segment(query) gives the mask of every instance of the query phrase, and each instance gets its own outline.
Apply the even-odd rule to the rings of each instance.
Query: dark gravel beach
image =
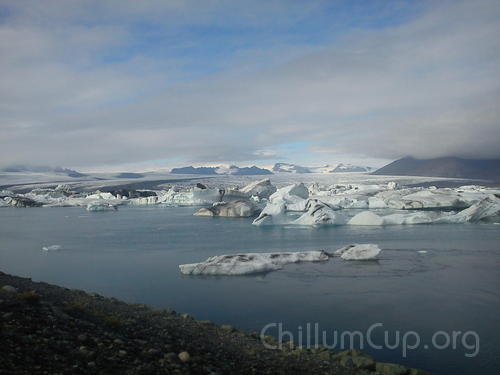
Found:
[[[0,353],[0,374],[339,374],[426,374],[423,372],[392,364],[377,363],[369,356],[355,350],[336,353],[325,348],[313,349],[298,348],[288,344],[283,350],[271,350],[265,348],[258,334],[242,332],[230,326],[218,326],[208,321],[199,321],[186,314],[179,314],[171,310],[160,310],[137,304],[130,304],[84,291],[73,290],[0,273],[0,341],[2,345]],[[273,338],[267,337],[268,342],[273,343]]]

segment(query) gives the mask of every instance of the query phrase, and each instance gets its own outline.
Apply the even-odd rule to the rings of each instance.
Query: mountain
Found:
[[[273,173],[267,169],[260,168],[255,166],[247,167],[240,167],[233,165],[227,167],[220,166],[216,167],[195,167],[191,166],[178,168],[173,168],[169,173],[176,174],[192,174],[215,175],[268,175]]]
[[[44,173],[54,173],[63,174],[70,177],[83,177],[88,175],[81,173],[74,170],[60,167],[38,166],[31,166],[17,165],[15,166],[6,167],[0,170],[0,172],[4,172],[17,173],[21,172]]]
[[[311,171],[306,167],[299,166],[294,164],[282,163],[276,163],[272,168],[273,173],[274,172],[283,173],[311,173]]]
[[[429,159],[417,159],[410,157],[406,157],[395,161],[373,172],[373,174],[380,175],[392,175],[415,176],[460,178],[481,179],[500,181],[500,159],[465,159],[454,157],[445,157]]]
[[[283,163],[275,163],[272,169],[273,172],[282,173],[331,173],[354,172],[368,172],[373,169],[370,167],[364,167],[347,164],[340,163],[336,165],[328,165],[317,167],[306,167],[293,164]]]
[[[370,167],[368,167],[357,166],[350,164],[346,164],[340,163],[330,172],[328,173],[347,172],[369,172],[374,169]]]
[[[127,179],[134,178],[143,178],[144,176],[143,174],[137,173],[127,172],[123,172],[113,176],[116,178],[123,178]]]

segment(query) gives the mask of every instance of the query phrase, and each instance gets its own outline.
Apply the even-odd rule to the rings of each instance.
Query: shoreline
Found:
[[[244,332],[227,325],[216,325],[210,321],[197,320],[187,314],[179,314],[170,309],[156,309],[140,304],[132,304],[79,290],[74,290],[10,275],[0,272],[0,337],[3,345],[0,357],[0,374],[213,374],[335,374],[339,375],[368,374],[391,374],[424,375],[428,373],[394,364],[377,363],[373,358],[357,350],[335,352],[325,348],[302,348],[284,344],[282,349],[266,349],[257,333]],[[266,336],[267,343],[276,344],[275,339]]]

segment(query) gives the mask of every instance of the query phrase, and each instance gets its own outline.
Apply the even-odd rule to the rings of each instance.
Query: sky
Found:
[[[238,0],[104,0],[0,0],[0,165],[55,165],[80,169],[145,170],[187,165],[239,164],[268,166],[277,161],[311,165],[344,162],[378,167],[403,156],[422,158],[453,156],[476,158],[500,158],[500,1],[310,0]]]

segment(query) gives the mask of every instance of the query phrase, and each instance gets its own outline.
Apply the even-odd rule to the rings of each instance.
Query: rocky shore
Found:
[[[201,374],[336,374],[340,375],[371,374],[425,375],[425,372],[393,364],[379,363],[369,356],[356,350],[334,352],[325,348],[308,349],[286,344],[282,350],[267,350],[257,333],[246,333],[226,325],[219,326],[207,321],[200,321],[186,314],[181,314],[169,309],[154,309],[144,305],[130,304],[95,294],[60,287],[0,273],[0,374]],[[265,337],[268,342],[275,343],[271,337]]]

